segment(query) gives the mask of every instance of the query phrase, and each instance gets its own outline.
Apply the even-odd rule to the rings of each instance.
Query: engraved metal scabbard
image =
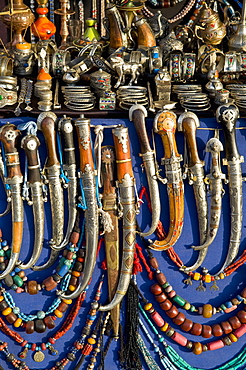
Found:
[[[172,111],[165,110],[156,115],[154,122],[154,131],[160,135],[162,139],[165,152],[165,156],[162,160],[162,164],[165,166],[166,178],[165,180],[158,176],[161,181],[167,184],[167,189],[169,200],[169,214],[170,220],[168,233],[164,240],[155,240],[149,247],[155,250],[164,250],[169,248],[175,244],[181,234],[183,225],[184,209],[184,189],[181,168],[180,164],[182,157],[178,152],[175,138],[176,122],[176,115]]]
[[[81,115],[81,117],[75,120],[75,127],[76,127],[79,145],[80,157],[80,168],[79,177],[81,180],[85,204],[85,214],[86,224],[85,228],[86,244],[86,250],[83,273],[81,277],[78,285],[75,291],[69,294],[62,293],[60,297],[68,299],[74,299],[86,288],[92,275],[96,261],[96,256],[99,232],[99,214],[96,191],[96,182],[90,137],[90,120]]]
[[[242,175],[241,164],[243,161],[243,157],[239,154],[236,141],[235,128],[237,120],[239,117],[239,111],[235,104],[226,104],[219,107],[216,112],[216,120],[221,123],[224,132],[225,140],[225,145],[226,159],[224,162],[228,167],[229,193],[230,196],[231,224],[230,240],[226,259],[218,274],[234,261],[237,256],[241,240],[243,207],[242,184]]]
[[[3,144],[5,152],[7,172],[7,176],[5,182],[9,187],[9,196],[11,200],[12,224],[12,236],[11,253],[8,264],[6,268],[0,275],[0,279],[4,279],[9,273],[11,273],[17,263],[21,248],[23,235],[24,213],[23,201],[21,194],[21,186],[23,179],[20,168],[19,154],[16,148],[17,141],[20,134],[20,131],[15,128],[17,127],[13,124],[5,124],[0,130],[0,139]]]
[[[220,152],[223,151],[223,146],[221,142],[216,138],[211,138],[206,145],[206,151],[211,153],[211,167],[210,174],[206,176],[205,180],[209,185],[211,195],[210,210],[210,218],[208,226],[208,232],[204,243],[199,246],[192,246],[196,250],[202,250],[207,249],[214,240],[216,236],[220,221],[222,206],[222,197],[224,192],[222,184],[222,180],[225,179],[225,175],[221,172],[220,163]]]
[[[134,123],[138,136],[140,142],[141,152],[140,156],[142,157],[143,162],[147,178],[150,196],[152,211],[152,219],[150,229],[146,232],[140,232],[139,234],[142,236],[148,236],[152,234],[156,230],[160,217],[161,209],[159,191],[157,179],[154,151],[151,148],[149,142],[145,125],[145,117],[147,117],[147,112],[144,106],[138,105],[136,104],[130,108],[129,113],[129,119]]]
[[[136,235],[136,212],[135,189],[135,181],[133,174],[128,133],[128,129],[125,127],[118,127],[112,130],[116,153],[117,173],[120,202],[122,207],[123,216],[122,235],[123,244],[122,255],[122,260],[119,280],[115,295],[111,302],[107,305],[99,307],[99,310],[104,311],[110,310],[120,303],[127,291],[129,285],[133,267]]]

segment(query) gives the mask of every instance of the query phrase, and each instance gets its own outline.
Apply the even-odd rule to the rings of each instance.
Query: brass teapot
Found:
[[[226,34],[226,27],[228,22],[226,16],[224,23],[221,21],[217,12],[210,8],[209,8],[206,3],[205,6],[201,13],[201,16],[199,22],[200,22],[202,26],[196,25],[195,28],[195,32],[196,36],[204,42],[204,43],[212,45],[217,45],[221,43]]]

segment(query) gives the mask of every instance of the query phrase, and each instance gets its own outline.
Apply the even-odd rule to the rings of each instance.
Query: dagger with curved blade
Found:
[[[44,235],[44,207],[43,188],[43,184],[41,179],[40,168],[38,157],[38,147],[40,144],[39,139],[34,135],[28,135],[23,138],[21,142],[21,146],[24,150],[27,158],[28,164],[28,179],[29,187],[31,190],[31,196],[32,200],[30,203],[33,209],[34,225],[35,232],[34,241],[33,253],[30,259],[27,263],[18,262],[18,267],[22,269],[27,269],[32,267],[38,260],[42,251]]]
[[[119,276],[119,240],[117,200],[114,169],[115,167],[115,151],[113,146],[105,146],[101,148],[101,157],[102,163],[101,172],[103,187],[102,202],[103,206],[103,210],[107,212],[110,216],[112,226],[110,231],[105,231],[104,238],[107,265],[108,287],[108,292],[109,300],[112,300],[116,290]],[[111,311],[111,318],[113,331],[115,337],[118,337],[119,332],[120,312],[120,305],[116,305]]]
[[[74,143],[73,132],[74,132],[71,118],[64,117],[64,118],[60,120],[58,125],[58,129],[61,133],[64,143],[63,149],[64,153],[64,161],[63,168],[69,181],[67,185],[68,199],[68,221],[66,234],[61,244],[59,245],[51,245],[52,249],[59,251],[65,248],[69,241],[74,225],[76,219],[77,209],[76,210],[77,204],[76,200],[77,194],[77,186],[76,167],[75,148]]]
[[[228,175],[229,185],[231,226],[230,239],[226,260],[220,270],[216,275],[223,271],[226,267],[232,263],[237,256],[240,244],[242,228],[243,203],[242,190],[242,175],[241,164],[243,161],[243,157],[239,154],[236,141],[235,128],[237,120],[239,117],[239,111],[236,105],[228,103],[220,106],[216,112],[216,118],[219,123],[221,123],[223,129],[225,140],[225,148],[226,160],[222,162],[228,166]]]
[[[19,154],[16,147],[18,139],[20,132],[14,124],[5,124],[0,130],[0,139],[3,144],[5,152],[7,172],[7,176],[5,179],[5,183],[9,186],[10,190],[11,203],[12,215],[12,242],[10,259],[6,268],[0,275],[0,279],[4,279],[9,273],[11,273],[15,266],[19,256],[21,248],[23,235],[24,212],[23,201],[21,195],[21,185],[23,181],[23,177],[21,173],[19,158]]]
[[[136,234],[136,217],[135,184],[131,160],[131,156],[128,133],[128,128],[120,126],[112,130],[116,154],[117,173],[119,193],[119,200],[122,206],[123,214],[122,236],[123,242],[122,259],[120,275],[115,295],[110,303],[104,306],[99,307],[99,311],[107,311],[112,309],[120,303],[127,291],[130,281],[133,267],[135,246]]]
[[[206,176],[205,181],[209,183],[210,190],[211,194],[210,215],[210,221],[208,227],[208,231],[207,236],[203,244],[199,246],[191,246],[196,250],[206,250],[213,241],[215,239],[219,225],[222,207],[222,197],[224,193],[222,183],[222,179],[225,179],[225,175],[221,172],[219,155],[222,150],[223,152],[223,146],[221,142],[216,138],[211,138],[206,145],[206,151],[211,153],[211,159],[212,157],[210,174]]]
[[[57,120],[57,116],[51,112],[42,112],[38,117],[37,121],[38,129],[42,131],[45,139],[47,151],[47,159],[45,167],[45,171],[48,182],[49,191],[50,195],[51,213],[52,223],[52,238],[50,241],[50,245],[60,245],[63,240],[64,207],[63,192],[60,176],[60,163],[57,154],[56,136],[55,129],[55,125]],[[54,263],[58,256],[59,253],[60,252],[52,249],[50,256],[48,260],[45,264],[38,266],[33,266],[33,271],[41,271],[50,267]]]
[[[152,219],[150,229],[146,232],[140,232],[139,234],[144,237],[152,234],[156,229],[160,218],[161,208],[160,203],[159,190],[157,180],[155,160],[154,152],[151,148],[149,142],[145,125],[145,117],[147,117],[147,112],[144,106],[135,104],[131,107],[129,111],[129,117],[130,121],[133,121],[139,140],[140,144],[141,152],[140,156],[142,157],[144,166],[146,173],[149,189],[150,194],[151,206],[154,211],[152,214]]]
[[[85,203],[86,206],[85,211],[86,225],[85,229],[86,237],[86,252],[83,273],[77,287],[74,292],[66,294],[62,292],[60,296],[66,299],[74,299],[85,289],[92,275],[96,260],[99,231],[99,214],[96,191],[96,182],[90,135],[90,120],[81,115],[80,117],[74,121],[77,133],[79,146],[80,158],[80,169],[79,176],[81,180]]]
[[[167,249],[174,245],[178,239],[182,231],[184,212],[184,189],[180,164],[182,157],[178,152],[175,138],[176,122],[176,114],[168,110],[164,110],[155,116],[154,123],[154,131],[160,135],[162,139],[165,153],[165,158],[162,159],[162,162],[165,166],[165,170],[167,179],[166,181],[158,175],[158,179],[162,182],[167,184],[167,188],[169,200],[169,205],[170,221],[168,233],[164,240],[155,240],[151,245],[150,243],[149,248],[162,251]]]

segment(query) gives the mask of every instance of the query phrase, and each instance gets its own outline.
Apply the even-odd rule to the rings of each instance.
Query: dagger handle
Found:
[[[189,166],[192,167],[196,164],[202,164],[202,162],[199,157],[198,152],[196,138],[197,123],[195,119],[187,116],[182,121],[182,130],[186,139],[189,151]]]
[[[7,175],[8,178],[12,178],[16,176],[21,177],[22,175],[20,167],[19,154],[17,149],[17,145],[20,134],[20,132],[16,127],[14,124],[6,124],[1,128],[0,133],[0,140],[2,141],[4,148],[6,157]]]
[[[216,113],[216,117],[217,121],[221,123],[225,138],[225,145],[226,159],[229,161],[241,158],[238,150],[236,141],[235,128],[237,120],[239,117],[239,112],[237,107],[233,104],[226,104],[228,105],[223,105],[218,108]]]
[[[165,111],[165,110],[159,114],[156,118],[154,123],[155,127],[155,132],[159,134],[161,136],[164,148],[165,155],[165,159],[168,159],[174,156],[175,157],[180,157],[180,154],[178,152],[175,138],[176,124],[176,114],[170,111]]]
[[[59,123],[59,129],[62,135],[64,143],[63,149],[64,153],[64,164],[69,166],[70,165],[76,164],[75,153],[74,140],[73,131],[73,127],[71,118],[68,118],[64,117]]]
[[[101,171],[103,182],[103,195],[106,195],[115,194],[115,150],[113,146],[107,145],[109,146],[103,146],[101,149],[101,154],[102,162]]]
[[[38,157],[38,148],[40,144],[40,142],[38,138],[34,135],[28,135],[23,138],[21,142],[21,146],[24,150],[27,158],[28,164],[28,182],[32,184],[36,182],[40,182],[41,180],[40,169]]]
[[[152,150],[150,146],[149,141],[147,134],[145,123],[145,117],[144,112],[140,109],[135,109],[132,113],[132,120],[134,124],[139,140],[140,144],[141,152],[143,154],[147,152],[151,152]]]
[[[55,119],[49,116],[46,116],[42,121],[40,125],[40,129],[41,129],[45,139],[47,150],[47,158],[46,167],[51,167],[55,165],[59,166],[59,160],[57,154],[56,134],[55,127]]]
[[[77,133],[78,139],[79,148],[80,160],[80,169],[82,173],[86,173],[88,168],[90,167],[90,170],[94,170],[94,164],[91,145],[90,134],[90,119],[86,119],[82,114],[76,121],[75,119],[75,125]]]
[[[112,130],[113,138],[114,141],[116,154],[117,172],[118,181],[121,183],[127,173],[132,179],[133,175],[131,156],[130,147],[128,132],[128,128],[126,127],[119,126]]]

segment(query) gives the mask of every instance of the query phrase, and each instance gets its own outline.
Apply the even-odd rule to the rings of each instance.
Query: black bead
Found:
[[[52,276],[55,282],[59,282],[60,281],[62,277],[57,273],[53,274]]]
[[[78,257],[83,258],[85,255],[85,250],[83,249],[79,249],[78,253],[77,254]]]
[[[39,319],[35,320],[35,331],[38,333],[44,333],[46,330],[46,325],[45,325],[43,320],[42,319]]]
[[[0,271],[4,271],[6,267],[5,263],[3,262],[1,263],[0,264]],[[1,370],[1,367],[0,369]]]
[[[90,328],[86,327],[85,326],[82,330],[82,334],[89,335],[90,331]]]
[[[6,357],[6,359],[9,363],[10,362],[14,361],[15,357],[14,354],[9,353]]]
[[[12,277],[10,274],[8,275],[4,278],[4,283],[9,287],[11,287],[12,286],[14,282]]]
[[[8,307],[9,307],[6,301],[4,299],[1,303],[0,301],[0,311],[2,311]]]
[[[80,262],[76,261],[73,267],[73,271],[74,270],[78,272],[81,272],[83,268],[83,264]]]

